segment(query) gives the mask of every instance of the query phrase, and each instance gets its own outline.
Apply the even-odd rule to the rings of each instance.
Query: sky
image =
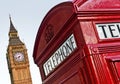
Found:
[[[1,47],[0,56],[0,80],[2,84],[11,84],[8,68],[7,63],[6,57],[8,42],[9,41],[8,34],[10,27],[9,15],[11,15],[11,17],[13,24],[17,30],[18,32],[19,38],[20,36],[21,41],[25,43],[28,50],[28,55],[30,64],[30,68],[32,80],[33,84],[42,84],[41,81],[39,69],[35,63],[34,64],[33,57],[33,52],[34,44],[37,32],[42,21],[45,16],[50,9],[56,5],[62,2],[69,1],[67,0],[0,0],[0,49]]]

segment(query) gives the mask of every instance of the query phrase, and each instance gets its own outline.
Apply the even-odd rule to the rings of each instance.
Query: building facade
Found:
[[[32,80],[30,71],[30,67],[28,57],[27,50],[25,45],[20,39],[18,35],[18,32],[15,28],[11,20],[11,16],[10,19],[10,23],[9,38],[9,42],[7,50],[6,58],[7,58],[8,67],[11,80],[11,84],[32,84]]]

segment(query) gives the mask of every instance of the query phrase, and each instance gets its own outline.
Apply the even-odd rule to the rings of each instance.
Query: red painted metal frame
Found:
[[[38,65],[42,78],[43,84],[119,84],[120,82],[120,62],[120,40],[119,38],[111,39],[100,39],[97,32],[96,28],[96,24],[99,23],[111,23],[120,22],[120,1],[118,0],[75,0],[72,2],[65,2],[60,4],[56,6],[51,10],[48,13],[41,24],[36,37],[35,45],[33,55],[35,63]],[[74,52],[72,52],[68,58],[67,58],[61,63],[52,71],[46,76],[43,67],[44,64],[50,57],[65,41],[72,33],[74,35],[77,46],[77,47]]]

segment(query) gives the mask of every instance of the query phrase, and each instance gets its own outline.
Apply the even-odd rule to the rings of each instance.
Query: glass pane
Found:
[[[117,71],[119,77],[120,79],[120,62],[115,62],[115,64]]]

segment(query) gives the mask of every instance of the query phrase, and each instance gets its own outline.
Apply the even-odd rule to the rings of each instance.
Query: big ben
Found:
[[[7,58],[8,67],[11,80],[11,84],[32,84],[32,81],[30,71],[30,67],[28,57],[27,50],[25,45],[20,39],[18,35],[18,32],[15,28],[12,22],[11,17],[10,18],[10,23],[9,38],[9,42],[7,50],[6,58]]]

